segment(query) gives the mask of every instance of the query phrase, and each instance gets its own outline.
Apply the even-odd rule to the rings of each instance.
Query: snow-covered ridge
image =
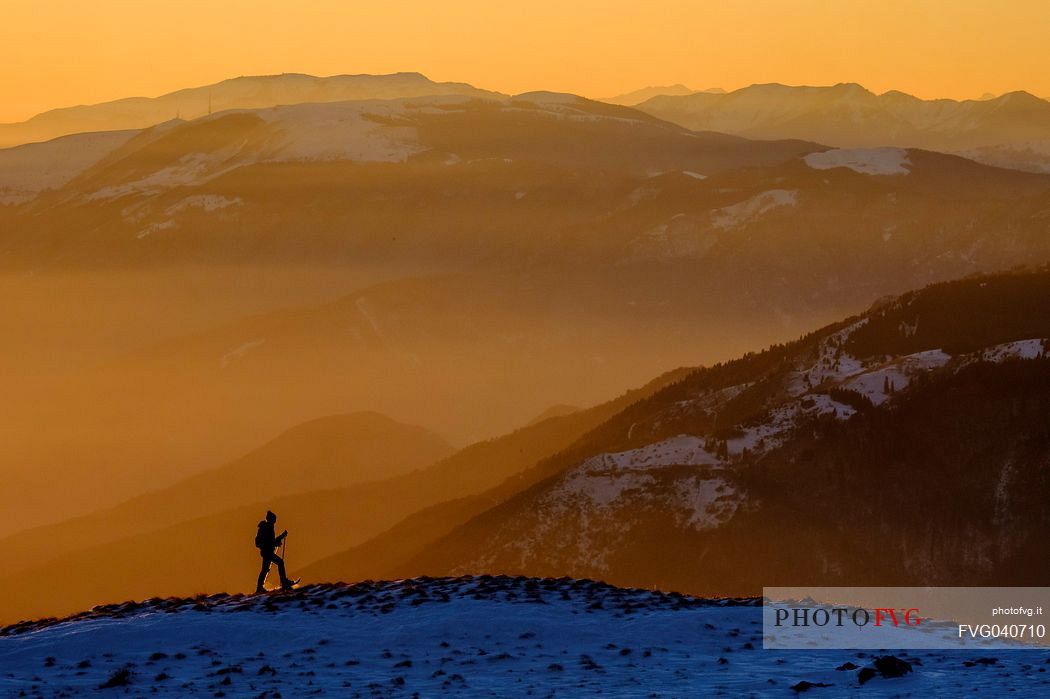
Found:
[[[671,593],[619,588],[590,580],[478,576],[309,586],[292,592],[253,596],[223,595],[108,605],[64,620],[26,623],[0,630],[0,693],[11,696],[102,694],[146,696],[466,696],[612,696],[634,698],[654,696],[789,696],[812,685],[832,687],[834,694],[860,693],[868,697],[1007,691],[1031,697],[1040,690],[1045,652],[1023,649],[995,661],[974,663],[973,653],[958,651],[897,652],[914,670],[900,678],[876,677],[860,687],[857,667],[872,663],[876,654],[829,650],[763,652],[762,611],[758,598],[702,599]]]
[[[1047,353],[1048,341],[1042,338],[1033,338],[1005,343],[984,349],[978,355],[981,360],[998,363],[1009,360],[1027,360],[1045,357]]]
[[[879,407],[907,388],[916,376],[947,368],[955,358],[938,348],[907,355],[860,360],[845,349],[850,336],[868,322],[865,317],[820,339],[814,350],[796,359],[796,366],[781,379],[783,386],[764,411],[733,427],[723,440],[710,435],[681,434],[623,451],[596,453],[565,471],[534,505],[543,517],[532,525],[529,536],[515,538],[506,545],[519,551],[525,562],[543,537],[560,536],[552,522],[574,521],[573,537],[563,545],[577,548],[577,559],[599,572],[606,569],[610,547],[595,532],[630,528],[630,512],[652,507],[674,513],[680,522],[698,530],[717,528],[747,503],[729,476],[744,456],[757,457],[783,446],[804,425],[818,418],[851,419],[860,406],[835,391],[847,390]],[[755,385],[750,383],[709,390],[667,408],[671,412],[718,414],[725,404]],[[1033,359],[1045,355],[1044,340],[1032,339],[1006,343],[958,358],[953,367],[979,360]],[[915,325],[903,325],[900,331],[906,337],[915,332]],[[626,436],[630,440],[634,424]]]
[[[806,155],[803,160],[811,168],[822,170],[845,167],[861,174],[872,175],[909,175],[911,163],[906,150],[901,148],[857,148],[855,149],[835,149]]]

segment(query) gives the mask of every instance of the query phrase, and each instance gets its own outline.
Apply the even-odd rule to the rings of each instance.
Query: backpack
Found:
[[[258,526],[254,541],[256,548],[260,549],[264,549],[267,543],[266,538],[264,534],[264,530],[265,522],[260,522]]]

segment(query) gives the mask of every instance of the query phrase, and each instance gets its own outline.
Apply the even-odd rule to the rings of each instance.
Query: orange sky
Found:
[[[489,0],[307,0],[0,0],[0,121],[17,121],[52,107],[109,100],[132,95],[153,95],[245,74],[303,72],[322,75],[417,70],[436,80],[459,80],[510,93],[541,88],[601,97],[652,84],[684,83],[696,89],[718,87],[730,89],[757,82],[821,85],[853,80],[877,91],[900,89],[924,97],[975,97],[1019,88],[1050,97],[1050,0],[536,0],[514,4]]]

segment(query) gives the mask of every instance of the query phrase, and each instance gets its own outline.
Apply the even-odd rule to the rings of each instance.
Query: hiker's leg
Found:
[[[271,562],[270,558],[264,554],[262,556],[262,564],[260,573],[258,577],[257,590],[262,589],[270,568]],[[282,566],[283,568],[283,561]]]
[[[271,558],[273,562],[277,565],[282,585],[287,581],[285,570],[285,565],[283,560],[279,555],[274,554]]]

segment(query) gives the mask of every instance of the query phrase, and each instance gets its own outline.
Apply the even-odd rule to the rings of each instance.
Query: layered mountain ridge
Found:
[[[471,501],[451,502],[413,517],[428,526],[400,525],[382,538],[313,565],[306,573],[322,579],[486,570],[513,574],[586,575],[615,582],[703,593],[754,593],[768,585],[835,585],[1038,584],[1046,554],[1044,500],[1050,487],[1044,460],[1050,444],[1043,417],[1047,408],[1050,272],[952,282],[911,293],[790,344],[697,372],[623,411],[515,487],[509,483]],[[384,560],[378,552],[393,547],[400,553]]]
[[[1044,172],[1050,171],[1050,103],[1023,91],[1010,92],[990,99],[957,101],[947,99],[923,100],[896,90],[877,95],[854,83],[818,87],[771,84],[752,85],[725,94],[695,93],[684,95],[658,95],[636,105],[640,110],[693,129],[718,131],[754,138],[798,138],[840,147],[898,146],[961,154],[987,164]]]

